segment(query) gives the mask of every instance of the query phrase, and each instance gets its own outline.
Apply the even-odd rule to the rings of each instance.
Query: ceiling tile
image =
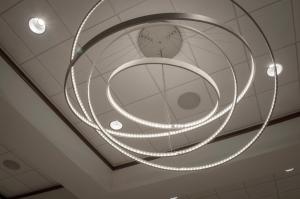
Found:
[[[271,175],[267,175],[259,177],[258,177],[251,179],[248,180],[244,182],[245,186],[247,187],[256,186],[260,184],[262,184],[273,181],[273,179],[274,179],[272,175],[270,174]]]
[[[243,43],[238,40],[240,39],[238,39],[230,33],[226,31],[219,28],[213,28],[206,31],[205,32],[206,34],[216,42],[229,58],[232,63],[235,64],[240,63],[247,60],[246,59],[246,58],[244,50]],[[236,20],[232,20],[232,21],[225,23],[224,26],[228,28],[230,30],[235,32],[239,32],[238,21]],[[216,48],[215,49],[219,52],[221,51]],[[226,66],[227,65],[229,63],[225,62]],[[212,49],[208,49],[206,50],[210,50]],[[223,54],[222,57],[224,57]]]
[[[300,41],[300,2],[297,0],[293,0],[294,17],[294,21],[296,30],[296,35],[297,41]]]
[[[33,191],[40,190],[38,189],[43,189],[51,186],[53,184],[51,183],[38,173],[34,171],[28,171],[30,172],[23,173],[14,177],[20,182],[25,185]]]
[[[202,191],[198,191],[194,193],[188,195],[188,198],[191,199],[217,199],[215,190],[211,189],[206,189]]]
[[[217,119],[212,122],[194,130],[190,131],[186,133],[185,134],[191,144],[200,142],[212,135],[217,129],[221,124],[220,120],[218,119]],[[208,112],[205,112],[189,117],[179,121],[178,123],[184,123],[193,121],[198,120],[208,114]]]
[[[66,72],[70,62],[70,58],[72,42],[73,41],[69,40],[47,51],[39,56],[38,58],[41,62],[60,84],[60,85],[64,85],[64,83]],[[82,83],[87,81],[91,70],[92,70],[92,66],[90,62],[84,54],[78,61],[75,65],[75,71],[77,83]],[[93,76],[97,76],[99,74],[97,70],[94,70]]]
[[[297,59],[296,49],[295,45],[291,45],[291,46],[275,51],[275,56],[276,62],[281,64],[283,66],[283,70],[282,72],[278,77],[278,85],[282,85],[298,80],[298,76]],[[260,93],[264,91],[269,90],[274,88],[274,78],[270,77],[267,75],[267,71],[268,67],[272,62],[269,56],[263,56],[256,59],[257,64],[256,69],[256,73],[254,83],[257,93]]]
[[[296,175],[289,178],[286,178],[278,180],[277,183],[279,192],[282,193],[297,189],[300,189],[300,175]]]
[[[125,10],[135,6],[140,3],[146,0],[110,0],[111,3],[116,13],[118,13]]]
[[[228,67],[227,61],[225,57],[222,53],[216,46],[216,45],[207,39],[201,36],[194,36],[188,40],[191,45],[196,61],[197,59],[198,66],[207,72],[212,73]],[[229,33],[219,29],[213,28],[206,32],[208,36],[216,42],[228,57],[233,64],[244,62],[246,58],[243,46],[241,42]],[[237,24],[235,20],[230,22],[225,25],[232,30],[237,31]]]
[[[248,197],[246,192],[244,191],[246,190],[240,189],[242,190],[231,191],[233,192],[228,192],[220,194],[219,193],[219,198],[222,199],[239,199],[246,198]]]
[[[16,157],[11,153],[6,153],[1,155],[0,156],[0,160],[1,164],[0,165],[0,169],[1,169],[11,175],[17,175],[21,173],[23,173],[32,169],[23,162],[23,161]],[[11,160],[19,164],[20,168],[16,170],[10,169],[5,166],[4,166],[3,162],[6,160]]]
[[[212,74],[212,78],[215,80],[219,88],[220,92],[220,104],[225,104],[233,101],[234,90],[234,86],[233,75],[230,69],[228,68],[226,69]],[[244,63],[234,66],[234,68],[236,73],[238,93],[239,94],[244,88],[245,87],[250,75],[250,70],[248,65],[245,61]],[[252,96],[255,93],[253,87],[251,86],[245,96],[246,97]],[[212,96],[216,95],[214,89],[207,83],[206,83],[209,88],[210,93]]]
[[[177,119],[182,119],[186,117],[192,116],[211,109],[213,106],[207,90],[203,81],[203,80],[199,79],[194,81],[180,86],[173,89],[167,91],[167,96],[168,102]],[[181,96],[186,93],[190,93],[191,92],[196,94],[201,97],[200,98],[200,104],[196,107],[192,109],[184,109],[178,105],[178,101],[180,97]]]
[[[255,96],[251,96],[243,99],[236,105],[236,108],[232,115],[232,116],[228,123],[224,129],[225,132],[231,132],[235,130],[241,129],[258,123],[261,122],[261,118],[257,103],[256,97]],[[226,114],[221,118],[224,118],[228,115]]]
[[[233,6],[231,5],[230,1],[224,0],[187,0],[183,1],[179,0],[172,0],[173,3],[177,11],[184,12],[194,13],[211,17],[219,21],[224,22],[234,18]]]
[[[109,144],[105,144],[97,147],[101,154],[103,154],[106,159],[108,159],[109,162],[115,166],[123,163],[126,162],[125,155],[124,155],[110,145]]]
[[[146,70],[145,66],[140,66],[138,67],[134,67],[122,72],[113,79],[112,79],[110,83],[112,88],[116,93],[121,102],[121,103],[125,105],[152,95],[158,93],[159,91],[147,70]]]
[[[0,46],[5,49],[8,53],[10,55],[11,55],[14,60],[15,61],[19,64],[24,62],[24,61],[29,59],[33,56],[29,49],[26,47],[22,40],[20,40],[18,36],[14,33],[6,23],[6,22],[1,19],[3,18],[0,18],[0,30],[1,28],[0,35]]]
[[[0,145],[0,154],[2,154],[8,152],[6,148]]]
[[[253,186],[251,186],[247,188],[247,192],[249,195],[251,199],[258,199],[270,197],[274,197],[275,198],[277,193],[276,190],[275,184],[272,180],[272,182],[261,184]]]
[[[62,89],[60,85],[58,83],[50,74],[40,63],[37,59],[32,59],[28,61],[21,65],[21,67],[25,72],[41,89],[47,96],[51,96],[57,94],[62,91]]]
[[[75,125],[79,128],[78,129],[82,134],[91,144],[95,146],[99,146],[104,144],[106,143],[105,141],[93,128],[82,122],[79,123]]]
[[[243,184],[241,183],[234,183],[236,184],[232,184],[226,185],[222,187],[220,187],[216,189],[217,193],[222,194],[228,192],[238,191],[239,190],[244,188]]]
[[[256,10],[269,5],[277,1],[278,0],[250,0],[252,1],[246,0],[236,0],[237,4],[238,3],[245,9],[249,12],[252,12]],[[237,9],[239,15],[244,15],[244,12],[239,9]]]
[[[136,102],[125,107],[126,110],[130,113],[138,117],[155,122],[163,123],[167,123],[169,119],[168,120],[167,110],[163,99],[161,95],[159,94],[158,94]],[[142,126],[139,127],[143,129],[141,130],[144,131],[149,130],[150,127]],[[171,117],[171,121],[175,120],[172,114]]]
[[[287,192],[281,193],[280,194],[280,198],[283,199],[298,199],[300,195],[300,189],[294,189],[296,190],[291,190]]]
[[[135,47],[130,40],[128,36],[125,35],[125,36],[119,39],[114,43],[105,49],[103,52],[99,51],[98,51],[97,55],[98,54],[97,58],[92,57],[92,61],[96,64],[96,66],[101,73],[105,73],[111,71],[121,65],[124,64],[129,61],[136,59],[140,57]],[[97,45],[96,48],[94,49],[97,49]],[[101,56],[98,55],[100,54]]]
[[[21,0],[1,0],[0,3],[0,13],[1,15],[3,11],[4,12],[8,9],[9,9],[14,6],[14,5],[20,1]]]
[[[70,37],[70,35],[63,24],[55,14],[49,5],[45,0],[26,0],[28,1],[23,1],[3,15],[4,18],[11,27],[35,54],[41,53],[43,51],[65,40]],[[29,19],[36,16],[43,18],[46,22],[46,30],[44,34],[38,35],[30,31],[28,24]]]
[[[120,13],[119,15],[123,22],[124,21],[133,18],[145,15],[154,14],[164,12],[170,12],[174,11],[174,10],[169,0],[146,0],[146,1],[135,6],[125,11]]]
[[[185,135],[183,134],[179,134],[181,135],[173,135],[169,137],[158,138],[154,138],[150,140],[151,145],[158,151],[161,152],[165,152],[170,151],[176,149],[178,149],[182,147],[187,146],[189,145],[188,141]]]
[[[75,35],[79,26],[86,14],[98,1],[99,0],[84,0],[86,1],[78,0],[63,0],[65,1],[57,0],[49,0],[49,2],[53,7],[64,23],[74,35]],[[114,15],[113,10],[108,1],[104,1],[95,11],[88,20],[84,28],[88,28],[102,22],[103,21],[113,16]],[[65,11],[68,10],[68,12]]]
[[[82,46],[88,42],[91,39],[97,35],[101,32],[114,25],[118,24],[120,21],[121,20],[116,17],[112,17],[101,23],[90,28],[83,30],[80,36],[78,41],[81,46]],[[107,48],[108,43],[112,41],[117,36],[111,36],[107,38],[109,39],[105,39],[91,48],[87,53],[92,60],[96,60],[96,59],[99,55],[101,53]]]
[[[6,172],[4,170],[0,169],[0,182],[2,180],[10,177],[10,175]],[[0,192],[1,192],[1,191],[0,190]]]
[[[279,87],[278,90],[278,96],[273,115],[273,117],[276,117],[284,115],[295,112],[300,109],[300,95],[299,82],[295,82]],[[271,102],[273,95],[273,91],[269,91],[258,95],[258,99],[261,110],[263,117],[264,118],[265,118],[270,108]]]
[[[269,6],[252,13],[252,15],[257,21],[266,35],[273,49],[277,49],[285,46],[294,42],[294,33],[292,19],[292,15],[290,1],[278,1],[278,2]],[[261,55],[266,53],[267,51],[266,45],[262,37],[252,22],[245,16],[239,19],[240,24],[242,33],[244,38],[246,39],[249,44],[255,55]],[[276,15],[276,20],[273,19]],[[277,14],[280,13],[280,15]]]
[[[68,105],[65,98],[64,93],[60,93],[60,94],[53,96],[50,98],[54,104],[65,116],[68,119],[74,124],[79,123],[80,121],[71,110]],[[79,108],[77,104],[76,104],[74,99],[71,98],[72,103],[75,107],[78,111],[79,109]]]
[[[161,91],[179,86],[182,84],[195,80],[195,79],[199,78],[199,76],[191,72],[177,67],[165,65],[163,65],[163,69],[161,65],[162,64],[151,64],[147,65],[147,67],[150,72],[152,76],[155,80]],[[164,77],[163,74],[163,70],[164,72]]]
[[[24,185],[13,178],[9,178],[11,179],[8,179],[0,181],[0,189],[1,193],[8,197],[17,195],[25,193],[30,191],[31,190]]]
[[[112,110],[112,106],[109,103],[106,96],[106,84],[104,80],[101,76],[100,76],[93,78],[91,81],[90,89],[91,95],[91,101],[94,108],[94,110],[95,114],[99,114],[107,112],[111,110]],[[84,105],[87,110],[89,110],[88,97],[87,93],[88,89],[88,87],[87,83],[83,83],[83,84],[78,85],[78,92]],[[73,89],[70,89],[71,92],[70,95],[73,99],[76,99]],[[118,99],[115,100],[119,103]],[[114,95],[113,96],[116,98]]]
[[[120,141],[129,146],[136,148],[140,150],[142,150],[150,152],[154,152],[156,151],[154,147],[151,145],[149,140],[143,139],[134,139],[120,138],[116,138]],[[126,156],[124,156],[126,162],[130,162],[135,161],[130,158]],[[148,157],[144,155],[134,154],[141,158],[143,158]]]

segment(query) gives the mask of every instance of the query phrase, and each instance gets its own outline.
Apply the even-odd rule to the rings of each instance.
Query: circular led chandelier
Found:
[[[217,166],[227,162],[238,156],[248,149],[260,136],[266,127],[271,116],[276,102],[277,94],[277,72],[275,67],[274,78],[274,92],[273,97],[267,117],[261,127],[248,143],[234,153],[220,160],[201,165],[181,167],[171,166],[156,163],[148,161],[137,156],[138,155],[144,155],[154,157],[172,157],[186,154],[199,149],[209,143],[219,135],[229,121],[236,106],[243,98],[251,85],[255,76],[255,62],[252,51],[248,43],[240,34],[233,31],[212,18],[197,14],[185,13],[164,13],[148,15],[139,17],[122,22],[107,29],[101,32],[90,40],[77,52],[78,40],[85,24],[94,11],[105,1],[101,0],[95,4],[85,17],[80,26],[75,37],[72,48],[70,62],[65,78],[64,87],[65,96],[68,104],[73,113],[82,121],[87,125],[95,129],[104,140],[118,151],[138,162],[160,169],[175,171],[192,171],[205,169]],[[97,43],[112,35],[119,33],[117,37],[106,46],[109,46],[123,36],[139,29],[161,25],[170,25],[182,28],[193,32],[203,37],[213,44],[221,53],[229,66],[233,77],[234,87],[234,95],[231,103],[227,106],[219,111],[219,104],[220,92],[218,86],[211,76],[198,67],[188,63],[173,59],[160,57],[152,57],[136,59],[123,64],[119,66],[110,74],[106,91],[107,99],[115,110],[128,119],[136,123],[153,128],[163,130],[157,132],[145,134],[129,132],[123,132],[105,128],[99,121],[95,113],[91,98],[91,79],[93,71],[91,71],[88,80],[87,92],[88,106],[84,106],[78,91],[75,72],[74,68],[79,58]],[[118,104],[111,93],[110,82],[120,73],[133,67],[137,67],[146,64],[160,64],[180,68],[191,72],[199,76],[211,85],[218,99],[213,108],[208,114],[197,120],[185,123],[176,123],[174,124],[153,122],[140,118],[129,113]],[[229,58],[216,41],[206,34],[192,27],[177,24],[173,21],[192,21],[212,25],[221,29],[231,34],[244,45],[250,57],[251,69],[248,81],[239,94],[235,70],[232,63]],[[217,130],[204,140],[187,148],[177,150],[168,152],[159,152],[147,151],[135,148],[119,141],[116,137],[123,137],[133,139],[146,139],[166,137],[185,133],[197,129],[214,121],[227,113],[224,122],[219,126]],[[267,39],[261,28],[249,13],[237,3],[233,0],[229,0],[246,14],[255,25],[263,37],[273,62],[275,66],[275,59],[273,52]],[[67,86],[69,78],[70,77],[74,93],[80,110],[76,109],[70,99]]]

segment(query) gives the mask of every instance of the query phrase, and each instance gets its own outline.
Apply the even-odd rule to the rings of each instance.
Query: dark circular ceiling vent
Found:
[[[198,107],[200,103],[201,99],[199,95],[197,93],[191,92],[187,92],[183,94],[179,97],[177,102],[180,108],[181,107],[182,109],[189,110],[194,109]]]
[[[21,168],[20,164],[13,160],[4,160],[2,163],[5,167],[11,170],[19,170]]]

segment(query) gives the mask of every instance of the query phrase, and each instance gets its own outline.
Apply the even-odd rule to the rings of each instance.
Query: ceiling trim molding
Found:
[[[42,194],[44,193],[53,191],[64,188],[62,185],[56,185],[54,186],[53,186],[46,188],[30,192],[18,195],[11,197],[3,198],[6,199],[19,199],[32,196]]]
[[[112,170],[114,170],[114,166],[93,146],[83,135],[63,114],[48,98],[30,79],[20,68],[10,57],[1,47],[0,50],[0,55],[8,64],[18,75],[18,76],[22,78],[29,87],[47,104],[62,121],[76,134],[78,138],[88,146],[90,150],[94,152],[97,156],[99,158]]]
[[[134,161],[115,166],[112,165],[82,134],[63,114],[42,92],[30,79],[17,65],[4,50],[0,47],[0,55],[8,64],[32,89],[58,116],[78,137],[80,139],[108,166],[112,171],[123,169],[140,164]],[[252,131],[259,129],[262,124],[258,124],[246,128],[228,133],[217,137],[212,141],[209,144],[228,139],[241,135],[249,133]],[[269,122],[268,126],[270,126],[283,122],[299,117],[300,117],[300,110],[297,110],[297,112],[278,118],[274,119]],[[156,157],[147,157],[143,159],[150,161],[152,160],[159,159]],[[176,149],[177,150],[187,148],[198,143],[193,144]],[[0,198],[2,197],[5,199],[7,199],[0,194]]]
[[[54,186],[53,186],[41,189],[38,190],[25,193],[10,197],[7,197],[3,195],[0,192],[0,199],[19,199],[32,196],[42,194],[44,193],[53,191],[64,188],[62,185],[56,185]]]

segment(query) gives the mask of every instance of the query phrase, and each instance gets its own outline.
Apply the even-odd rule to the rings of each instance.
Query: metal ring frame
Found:
[[[103,31],[89,41],[77,52],[75,52],[79,37],[84,26],[87,21],[96,8],[102,4],[104,0],[100,0],[87,14],[81,24],[77,32],[73,43],[70,63],[65,78],[64,87],[66,100],[73,113],[88,125],[94,128],[103,138],[108,143],[120,152],[138,162],[160,169],[176,171],[192,171],[205,169],[217,166],[229,161],[236,157],[248,149],[260,136],[266,127],[274,109],[277,97],[278,83],[277,71],[275,66],[274,87],[274,92],[269,112],[261,128],[249,142],[235,153],[218,161],[199,166],[187,167],[180,167],[168,166],[147,161],[129,153],[129,151],[138,154],[148,155],[156,157],[165,157],[181,155],[195,150],[205,145],[218,135],[218,131],[223,129],[229,120],[236,105],[243,97],[252,83],[255,73],[255,65],[251,50],[248,44],[241,35],[223,26],[215,20],[211,18],[197,14],[179,13],[165,13],[149,15],[131,19],[116,25]],[[79,95],[76,83],[74,68],[77,61],[83,54],[97,43],[109,36],[126,29],[134,27],[152,25],[161,21],[172,21],[175,20],[183,20],[199,22],[212,25],[221,29],[231,34],[244,44],[250,55],[251,63],[251,72],[247,83],[245,87],[237,97],[237,84],[234,70],[229,59],[223,51],[216,43],[207,36],[206,38],[213,42],[222,52],[231,67],[234,81],[234,93],[233,102],[221,111],[216,114],[213,109],[208,116],[186,124],[165,124],[155,123],[138,118],[123,111],[113,99],[108,86],[107,90],[107,94],[109,101],[113,106],[118,111],[126,117],[136,122],[156,128],[169,129],[178,129],[160,133],[155,133],[148,137],[147,136],[130,133],[120,132],[110,130],[103,127],[96,116],[91,101],[90,92],[90,87],[92,71],[88,80],[88,90],[87,92],[89,109],[92,115],[92,118],[86,110]],[[162,153],[148,152],[131,147],[115,139],[112,135],[130,138],[147,138],[167,136],[173,134],[182,133],[206,124],[222,116],[229,111],[229,113],[224,122],[215,133],[204,141],[187,149],[171,152]],[[186,63],[175,60],[171,60],[163,58],[145,58],[147,59],[136,60],[123,64],[114,71],[109,80],[122,71],[128,68],[150,62],[158,63],[166,63],[170,65],[187,69],[194,72],[195,67]],[[263,37],[267,46],[274,65],[275,61],[274,54],[266,37],[259,25],[249,13],[237,3],[233,0],[229,0],[246,14],[255,25]],[[67,82],[70,75],[77,102],[85,116],[81,115],[74,107],[70,100],[67,89]],[[198,34],[205,35],[199,31],[195,30]],[[218,89],[213,86],[219,94]],[[206,76],[203,71],[202,75]],[[209,75],[206,79],[210,79]],[[193,29],[188,27],[184,28]]]

